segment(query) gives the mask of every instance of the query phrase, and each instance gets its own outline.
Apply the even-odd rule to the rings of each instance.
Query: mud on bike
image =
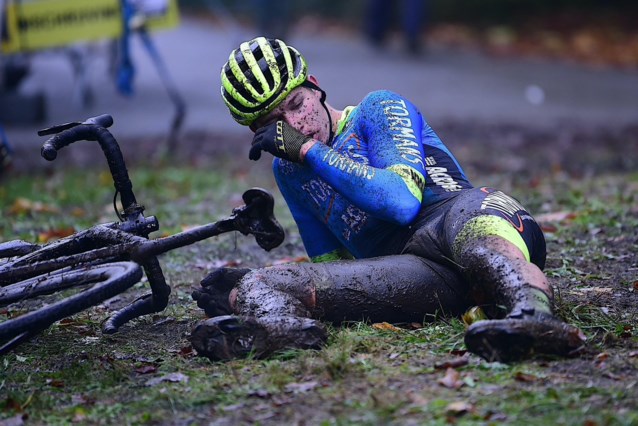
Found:
[[[15,304],[24,304],[28,312],[16,317],[10,317],[0,323],[0,355],[6,353],[21,343],[43,331],[55,322],[97,305],[125,291],[141,280],[142,276],[146,274],[151,291],[110,316],[103,325],[102,331],[107,334],[114,333],[126,322],[144,315],[161,311],[166,308],[171,290],[166,281],[157,255],[230,231],[253,235],[260,247],[269,250],[280,245],[284,238],[283,230],[273,215],[274,198],[263,189],[253,188],[243,193],[244,205],[234,209],[230,217],[162,238],[149,239],[149,234],[159,229],[159,221],[153,216],[144,216],[145,207],[137,202],[121,150],[115,138],[107,129],[113,122],[111,115],[101,115],[82,122],[67,123],[38,131],[39,136],[54,135],[42,145],[41,156],[52,162],[61,148],[78,141],[97,141],[105,155],[115,187],[114,206],[118,221],[94,226],[65,238],[42,245],[17,240],[0,243],[0,308]],[[35,308],[30,308],[29,299],[60,293],[60,300]],[[120,213],[117,206],[118,196],[123,209]]]

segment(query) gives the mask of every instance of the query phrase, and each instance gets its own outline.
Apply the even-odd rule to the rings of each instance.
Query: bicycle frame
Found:
[[[250,189],[243,194],[244,206],[234,209],[231,217],[156,240],[148,240],[149,233],[159,229],[159,223],[154,216],[143,217],[144,208],[136,200],[120,148],[115,139],[106,128],[114,122],[109,115],[102,115],[80,123],[68,123],[40,131],[40,135],[55,135],[44,143],[41,152],[42,156],[51,161],[57,157],[57,151],[63,147],[80,140],[98,141],[105,155],[114,181],[115,191],[114,206],[119,193],[124,208],[122,213],[115,211],[121,221],[95,226],[45,246],[19,241],[0,244],[0,257],[20,256],[0,265],[0,287],[65,268],[132,260],[142,266],[147,276],[152,292],[142,296],[109,318],[102,329],[106,333],[114,333],[123,324],[133,318],[160,311],[166,308],[171,290],[167,284],[157,256],[168,251],[191,244],[230,231],[238,231],[245,235],[252,234],[262,248],[269,250],[280,245],[284,238],[283,230],[273,215],[274,200],[270,194],[259,188]]]

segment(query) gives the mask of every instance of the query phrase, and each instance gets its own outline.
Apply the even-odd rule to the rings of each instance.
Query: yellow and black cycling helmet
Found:
[[[221,70],[221,94],[234,119],[241,124],[249,126],[258,118],[273,110],[293,89],[302,85],[307,79],[308,74],[306,61],[296,49],[287,45],[281,40],[262,37],[258,37],[241,44],[239,48],[232,51],[228,60]]]

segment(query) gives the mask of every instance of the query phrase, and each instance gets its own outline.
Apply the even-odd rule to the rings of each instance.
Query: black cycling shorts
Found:
[[[492,235],[503,237],[517,246],[524,254],[527,259],[543,270],[546,258],[546,245],[543,233],[539,225],[518,201],[501,191],[486,187],[481,187],[462,191],[459,195],[422,210],[414,226],[416,230],[404,248],[403,253],[411,253],[444,264],[453,264],[464,242],[483,236]]]

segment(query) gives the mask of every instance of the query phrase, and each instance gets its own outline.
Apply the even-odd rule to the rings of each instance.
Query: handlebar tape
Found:
[[[115,189],[120,193],[122,204],[125,210],[129,207],[137,204],[135,197],[132,191],[132,186],[120,148],[116,140],[113,136],[102,124],[109,125],[108,120],[112,123],[112,119],[108,114],[91,119],[91,121],[95,120],[95,124],[82,124],[64,131],[52,137],[44,143],[41,149],[41,153],[42,157],[49,161],[53,161],[57,156],[57,151],[66,146],[78,141],[97,141],[105,155],[111,173],[113,177]]]

